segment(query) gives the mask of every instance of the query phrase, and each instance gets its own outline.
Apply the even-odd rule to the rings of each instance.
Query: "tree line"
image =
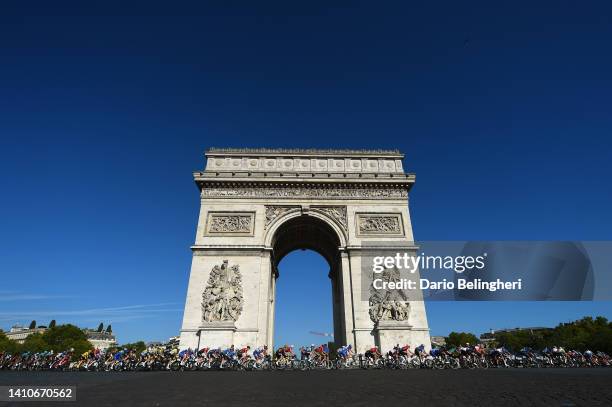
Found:
[[[494,333],[493,346],[503,346],[512,351],[518,351],[524,347],[528,347],[539,350],[556,346],[561,346],[567,350],[576,350],[582,352],[588,349],[592,351],[602,351],[612,355],[612,323],[605,317],[599,316],[595,318],[585,317],[579,320],[567,323],[562,323],[553,328],[536,330],[524,329]],[[446,339],[446,345],[451,346],[459,346],[467,343],[474,344],[480,342],[475,334],[463,332],[451,332]]]
[[[28,327],[29,331],[37,328],[52,328],[56,327],[56,320],[54,319],[52,320],[51,320],[48,326],[38,326],[36,320],[32,320]],[[104,330],[104,325],[101,321],[96,330],[96,332],[101,332],[112,333],[112,326],[109,324]]]
[[[56,325],[54,319],[43,333],[34,333],[27,336],[22,344],[14,340],[9,339],[1,329],[0,332],[0,352],[7,352],[12,354],[28,352],[43,352],[48,351],[61,352],[72,349],[75,356],[79,356],[89,350],[93,349],[92,344],[88,341],[86,333],[78,327],[70,324]],[[123,345],[119,348],[133,349],[139,352],[143,351],[147,347],[143,341],[134,342]],[[30,325],[30,329],[36,328],[36,321],[32,321]],[[103,330],[101,323],[96,331],[101,333]],[[105,331],[111,333],[112,329],[109,324]]]
[[[27,352],[41,352],[53,350],[55,352],[63,352],[72,348],[77,356],[91,349],[92,345],[88,340],[86,334],[79,328],[70,324],[63,325],[56,325],[49,328],[43,333],[35,333],[27,336],[22,344],[8,338],[4,333],[0,331],[0,352],[18,353]]]

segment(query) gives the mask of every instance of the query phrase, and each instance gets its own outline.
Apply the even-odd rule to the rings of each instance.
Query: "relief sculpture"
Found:
[[[347,211],[346,206],[331,206],[327,207],[313,207],[323,212],[329,216],[337,221],[341,225],[344,230],[347,230]]]
[[[270,206],[266,205],[265,209],[266,219],[265,228],[267,229],[276,219],[292,209],[296,209],[296,207],[288,206],[280,206],[272,205]]]
[[[402,227],[400,221],[400,217],[396,215],[392,215],[390,216],[360,216],[358,223],[359,232],[362,234],[402,234]]]
[[[214,233],[249,233],[251,230],[252,215],[212,215],[210,221],[209,232]]]
[[[213,267],[205,289],[202,296],[203,300],[202,304],[203,318],[203,322],[230,321],[236,321],[239,317],[242,311],[243,305],[243,297],[241,275],[238,264],[228,267],[228,260],[224,260],[221,266],[217,265]]]
[[[406,294],[402,290],[376,289],[372,285],[370,289],[369,308],[369,314],[372,321],[376,323],[387,320],[396,321],[404,321],[408,320],[410,306],[407,300]],[[375,276],[375,278],[381,278],[385,282],[400,282],[400,276],[399,272],[396,268],[384,270],[381,276]]]

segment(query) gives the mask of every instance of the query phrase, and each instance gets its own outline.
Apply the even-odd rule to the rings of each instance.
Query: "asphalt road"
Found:
[[[72,385],[77,387],[77,402],[56,403],[38,402],[0,403],[0,406],[13,405],[20,407],[49,405],[84,406],[242,406],[380,406],[498,406],[521,406],[526,405],[571,407],[576,406],[612,406],[612,369],[505,369],[442,371],[433,370],[381,371],[339,371],[205,372],[126,372],[122,373],[54,372],[0,372],[0,386],[17,385]]]

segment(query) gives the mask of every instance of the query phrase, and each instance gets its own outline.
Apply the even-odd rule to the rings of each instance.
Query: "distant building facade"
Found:
[[[99,332],[96,330],[86,328],[81,330],[83,331],[94,348],[105,349],[117,345],[116,339],[112,332],[103,331]],[[40,326],[32,329],[26,328],[20,325],[14,325],[8,332],[4,332],[7,338],[20,344],[24,343],[26,338],[31,335],[37,333],[42,334],[49,329],[45,326]]]
[[[446,343],[445,338],[444,336],[431,336],[431,341],[432,345],[439,346],[437,347],[444,346],[445,346]]]
[[[112,333],[104,331],[98,332],[97,330],[87,329],[82,329],[87,336],[88,341],[96,348],[103,350],[107,349],[107,348],[116,346],[117,344],[115,336]]]
[[[26,338],[31,335],[37,333],[43,333],[48,329],[44,326],[37,327],[32,329],[26,328],[20,325],[14,325],[10,330],[10,331],[5,333],[7,338],[16,342],[20,344],[23,344]]]

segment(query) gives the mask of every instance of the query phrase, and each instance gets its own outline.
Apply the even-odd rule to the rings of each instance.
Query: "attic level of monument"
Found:
[[[206,152],[207,163],[205,170],[197,175],[201,177],[226,176],[233,174],[250,175],[273,174],[298,177],[307,176],[348,177],[394,177],[405,178],[414,175],[404,173],[402,162],[403,154],[396,151],[376,150],[304,150],[244,149],[214,149]]]

